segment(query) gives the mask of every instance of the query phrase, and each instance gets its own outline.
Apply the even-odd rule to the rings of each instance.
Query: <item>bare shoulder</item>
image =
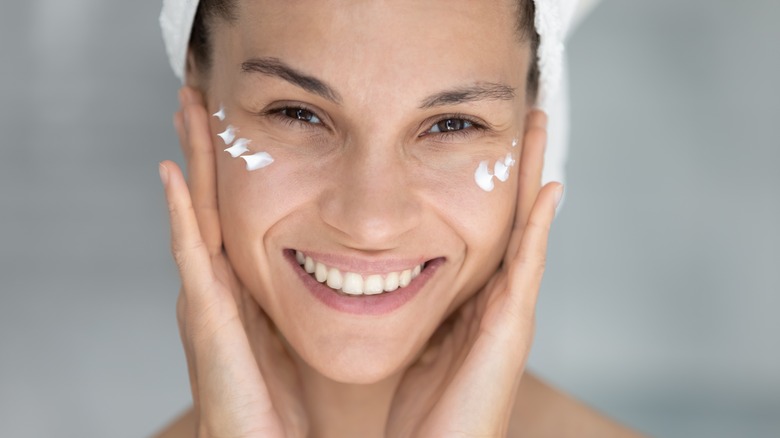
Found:
[[[196,435],[196,430],[194,414],[192,408],[191,408],[183,413],[166,428],[152,438],[194,438]]]
[[[565,438],[570,437],[585,438],[589,437],[608,438],[640,438],[642,435],[619,424],[549,385],[530,373],[526,373],[519,388],[513,416],[510,423],[509,436]],[[153,438],[191,438],[195,436],[195,424],[193,410],[189,409]]]
[[[615,437],[638,438],[643,436],[619,424],[542,381],[531,373],[526,373],[523,377],[518,392],[514,410],[509,429],[509,436],[540,437],[593,437],[606,438]]]

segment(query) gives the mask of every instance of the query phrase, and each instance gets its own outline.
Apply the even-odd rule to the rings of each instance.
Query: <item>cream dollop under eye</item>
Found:
[[[265,167],[273,163],[274,159],[267,151],[257,151],[253,153],[251,146],[253,141],[246,138],[240,137],[240,129],[229,123],[225,128],[223,132],[217,134],[222,140],[227,147],[224,151],[228,153],[233,158],[240,158],[244,160],[248,171],[254,171]],[[223,103],[213,115],[221,122],[226,122],[228,115]]]

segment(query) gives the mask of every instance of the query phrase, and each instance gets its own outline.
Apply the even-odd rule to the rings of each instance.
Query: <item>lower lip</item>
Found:
[[[386,292],[374,295],[368,295],[346,296],[317,281],[298,264],[293,250],[285,250],[285,257],[291,264],[294,270],[309,291],[320,301],[327,306],[338,311],[352,314],[369,315],[381,315],[389,313],[399,308],[411,300],[422,289],[438,268],[444,263],[444,258],[437,258],[426,263],[425,267],[419,275],[413,279],[409,285],[391,292]]]

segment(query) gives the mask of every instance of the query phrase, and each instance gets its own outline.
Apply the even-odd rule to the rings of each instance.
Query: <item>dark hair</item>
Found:
[[[236,0],[200,0],[193,25],[189,46],[193,53],[195,63],[197,67],[208,75],[211,65],[211,43],[209,30],[215,19],[221,19],[228,22],[236,21]],[[521,41],[529,41],[531,48],[531,61],[527,76],[527,85],[526,94],[529,102],[535,102],[538,91],[539,79],[539,72],[537,58],[537,53],[540,42],[540,38],[535,28],[535,9],[534,0],[518,0],[517,7],[517,31]]]
[[[198,69],[207,73],[209,72],[211,65],[211,50],[210,29],[216,19],[220,19],[224,21],[231,22],[236,20],[236,0],[200,0],[193,23],[192,30],[189,43],[189,47],[193,54],[195,64]]]

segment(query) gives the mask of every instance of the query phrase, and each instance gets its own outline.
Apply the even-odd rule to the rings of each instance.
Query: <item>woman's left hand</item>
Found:
[[[517,390],[524,371],[534,332],[535,306],[545,266],[548,233],[563,189],[561,183],[550,183],[540,188],[542,166],[546,141],[546,114],[535,110],[528,115],[520,163],[518,199],[514,227],[502,265],[483,289],[466,302],[434,334],[421,357],[406,372],[394,399],[387,425],[387,437],[489,437],[506,436]]]

